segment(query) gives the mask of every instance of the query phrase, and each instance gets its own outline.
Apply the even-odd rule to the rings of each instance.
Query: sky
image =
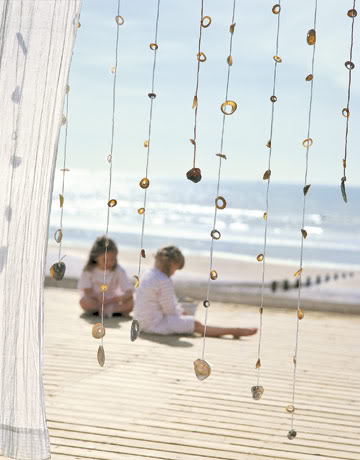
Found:
[[[223,164],[222,175],[223,179],[260,180],[267,168],[268,150],[265,145],[269,137],[277,16],[272,13],[273,2],[269,0],[237,1],[229,98],[237,102],[237,111],[226,119],[224,150],[228,158]],[[195,90],[200,12],[200,0],[162,0],[160,8],[157,65],[155,77],[155,94],[149,177],[183,177],[192,166],[193,149],[189,141],[193,136],[194,113],[192,103]],[[68,166],[72,168],[108,169],[106,158],[110,151],[111,134],[113,66],[115,62],[115,52],[117,0],[83,0],[80,28],[77,35],[70,75]],[[344,64],[349,58],[351,21],[346,14],[352,6],[352,0],[318,0],[318,14],[313,109],[311,133],[314,143],[310,150],[309,183],[340,184],[344,151],[345,119],[340,112],[346,106],[348,74]],[[314,0],[293,1],[282,0],[279,54],[283,61],[278,67],[272,158],[272,182],[304,183],[305,151],[301,142],[306,138],[310,85],[304,79],[311,70],[312,47],[306,44],[307,31],[313,26]],[[147,136],[150,103],[147,95],[150,91],[153,54],[148,45],[154,41],[157,0],[121,0],[121,13],[125,21],[120,30],[114,160],[114,172],[141,178],[145,175],[146,150],[142,145]],[[217,174],[222,118],[220,106],[224,102],[233,0],[204,0],[204,14],[212,17],[212,24],[203,31],[202,49],[208,60],[201,64],[199,92],[197,166],[201,168],[203,177],[215,178]],[[347,186],[360,186],[360,103],[360,75],[356,66],[353,75],[348,157]],[[359,63],[360,33],[359,16],[355,21],[355,39],[353,63]],[[57,163],[62,164],[62,138]]]

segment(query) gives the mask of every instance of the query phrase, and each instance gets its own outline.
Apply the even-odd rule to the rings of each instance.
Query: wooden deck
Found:
[[[295,311],[265,310],[264,317],[262,384],[266,390],[261,401],[252,401],[250,390],[257,380],[254,365],[256,361],[257,337],[238,341],[230,339],[207,339],[206,359],[212,364],[213,373],[208,380],[199,383],[193,372],[193,361],[201,354],[201,339],[197,337],[142,337],[132,344],[129,339],[130,321],[120,318],[108,320],[105,341],[106,363],[103,369],[98,366],[96,356],[98,342],[91,335],[91,324],[96,320],[80,318],[76,290],[46,289],[45,390],[53,460],[72,459],[133,460],[137,459],[198,460],[210,459],[225,460],[291,460],[311,460],[360,459],[360,360],[359,356],[360,316],[306,312],[301,324],[295,426],[299,436],[291,442],[286,438],[291,417],[285,411],[285,406],[291,402],[292,366],[296,320]],[[209,323],[257,325],[257,308],[213,304],[209,316]],[[199,307],[198,316],[202,319],[203,309]]]

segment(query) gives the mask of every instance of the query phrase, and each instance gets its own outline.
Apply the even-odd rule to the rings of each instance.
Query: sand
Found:
[[[355,271],[330,269],[326,270],[322,267],[307,267],[305,260],[303,275],[303,284],[301,298],[301,307],[313,310],[353,313],[360,313],[360,271]],[[259,306],[261,301],[262,262],[247,262],[218,258],[215,253],[213,266],[218,271],[218,279],[210,283],[210,299],[216,301]],[[298,267],[290,264],[267,263],[265,277],[264,306],[293,308],[297,307],[298,289],[294,288],[296,279],[294,274]],[[201,255],[186,255],[186,263],[183,270],[176,272],[173,279],[177,295],[181,297],[188,297],[200,301],[206,298],[209,268],[209,258]],[[75,287],[88,255],[88,250],[80,248],[63,247],[63,254],[67,254],[64,260],[67,265],[66,282],[57,283],[50,279],[46,280],[46,286]],[[136,250],[120,248],[118,260],[125,269],[130,277],[138,272],[138,254]],[[49,267],[57,258],[57,247],[49,244],[47,271]],[[142,260],[142,272],[153,266],[153,254],[149,253],[146,258]],[[270,286],[273,281],[277,281],[277,288],[274,292]],[[286,280],[290,288],[286,290],[283,285]],[[320,283],[315,282],[320,276]]]

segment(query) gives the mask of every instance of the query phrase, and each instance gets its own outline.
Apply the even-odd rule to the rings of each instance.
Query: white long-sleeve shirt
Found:
[[[177,304],[172,281],[168,276],[155,267],[144,275],[136,292],[136,299],[134,309],[134,316],[139,322],[143,330],[155,331],[164,319],[171,318],[175,319],[181,317],[182,311],[181,306]],[[169,333],[176,332],[169,330]]]

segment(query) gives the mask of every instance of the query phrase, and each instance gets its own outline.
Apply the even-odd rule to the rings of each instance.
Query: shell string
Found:
[[[354,38],[354,28],[355,14],[352,17],[351,36],[350,53],[349,62],[350,60],[349,69],[348,89],[347,94],[347,107],[346,105],[347,115],[346,119],[345,140],[344,155],[343,164],[343,177],[345,181],[346,179],[347,158],[348,146],[349,121],[350,112],[349,111],[351,94],[352,76],[352,72],[353,68],[352,63],[353,52]],[[356,4],[356,0],[353,0],[353,11],[355,11]]]
[[[155,25],[155,35],[153,45],[154,56],[152,70],[152,74],[151,93],[149,94],[154,94],[155,86],[155,77],[157,60],[158,40],[158,33],[160,10],[160,0],[158,0],[157,5],[157,9]],[[139,281],[141,270],[142,262],[143,254],[142,256],[143,248],[144,237],[145,227],[146,213],[147,197],[147,188],[145,188],[144,192],[143,209],[145,210],[142,215],[141,239],[140,240],[140,249],[138,265],[138,274],[137,276]],[[154,97],[149,96],[150,100],[150,107],[148,128],[147,151],[146,164],[145,177],[147,180],[149,168],[150,155],[151,139],[152,128],[153,110]]]
[[[267,179],[266,198],[265,224],[264,235],[262,268],[261,295],[261,302],[259,310],[259,335],[257,357],[257,387],[259,384],[260,379],[261,359],[262,331],[263,321],[264,290],[265,286],[266,260],[268,226],[269,206],[269,195],[271,178],[271,174]],[[271,162],[273,145],[272,144],[274,126],[275,110],[275,101],[272,101],[269,144],[268,167],[268,171],[271,171]],[[279,53],[280,24],[281,10],[281,0],[278,4],[280,9],[277,15],[277,27],[276,38],[275,57],[277,57]],[[278,60],[274,59],[274,63],[272,96],[276,97],[277,67],[279,63]]]
[[[202,23],[204,7],[204,0],[201,0],[201,15],[199,35],[198,45],[197,66],[196,83],[195,94],[194,99],[198,100],[199,76],[200,78],[200,63],[201,65],[200,56],[201,51],[202,31],[202,27],[203,29]],[[193,138],[194,142],[193,147],[194,151],[193,156],[193,168],[195,168],[196,160],[196,152],[197,148],[196,144],[197,134],[197,128],[198,106],[198,101],[195,106],[194,121],[194,133]]]
[[[300,319],[299,316],[301,297],[302,277],[303,259],[304,235],[302,235],[301,240],[300,258],[299,277],[299,282],[297,304],[297,315],[296,330],[295,347],[293,359],[293,363],[294,367],[293,372],[292,405],[295,409],[296,374],[297,368],[297,361],[299,342],[299,323]],[[308,121],[307,140],[310,140],[310,135],[312,115],[313,92],[314,80],[315,57],[316,49],[316,39],[313,47],[311,71],[312,78],[311,81],[308,117]],[[306,202],[306,198],[307,192],[305,192],[305,187],[307,186],[307,182],[309,163],[309,149],[311,145],[308,141],[306,144],[306,161],[304,183],[304,192],[302,218],[302,229],[304,229],[305,224]],[[316,32],[318,0],[315,0],[314,15],[314,24],[313,28]],[[291,412],[291,430],[293,430],[294,420],[294,411]]]
[[[65,176],[68,171],[66,167],[67,153],[68,126],[69,101],[69,92],[70,88],[67,84],[66,91],[66,101],[65,118],[66,122],[65,122],[64,145],[63,150],[64,154],[63,157],[62,180],[61,195],[64,199],[65,189]],[[60,211],[60,218],[59,229],[61,237],[60,236],[58,255],[58,260],[61,261],[62,259],[61,255],[62,253],[63,223],[64,203],[63,201]]]
[[[103,279],[103,283],[106,287],[106,271],[108,252],[108,247],[107,240],[109,231],[110,217],[110,208],[109,203],[111,199],[112,187],[113,158],[115,130],[116,97],[117,70],[118,66],[119,33],[119,28],[120,24],[117,24],[116,38],[115,49],[115,68],[113,74],[114,75],[113,80],[112,103],[112,117],[111,136],[111,140],[110,155],[108,156],[109,168],[108,202],[106,223],[105,240],[106,241],[105,248],[104,266]],[[104,288],[102,294],[101,317],[101,322],[103,325],[104,319],[104,314],[105,292]],[[118,0],[117,11],[117,18],[120,14],[120,10],[121,2],[122,1]],[[103,346],[103,336],[101,339],[101,346]]]
[[[206,297],[206,301],[209,301],[210,294],[211,274],[213,267],[213,257],[214,243],[214,239],[212,236],[211,240],[210,251],[210,263]],[[205,309],[204,328],[203,340],[202,349],[202,360],[204,360],[206,339],[206,335],[208,316],[208,308]],[[223,112],[220,146],[220,155],[222,154],[224,141],[226,115]],[[223,157],[219,156],[219,161],[217,183],[216,193],[216,197],[220,196],[219,195],[221,179],[222,158]],[[227,77],[226,82],[225,101],[229,100],[228,99],[229,88],[231,71],[232,61],[230,64],[228,61]],[[214,210],[214,217],[212,231],[213,233],[216,229],[217,217],[217,213],[218,209],[215,203]],[[232,20],[231,24],[234,25],[236,6],[236,0],[233,0],[232,16]],[[232,56],[233,40],[233,33],[232,31],[230,36],[229,51],[229,56]]]

